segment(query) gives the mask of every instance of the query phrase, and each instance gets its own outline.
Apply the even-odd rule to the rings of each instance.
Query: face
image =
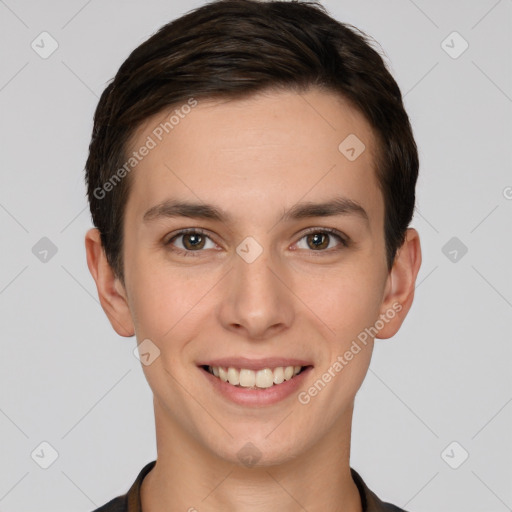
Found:
[[[157,431],[162,436],[177,436],[226,461],[237,462],[244,450],[255,450],[262,464],[274,464],[294,458],[349,431],[353,401],[369,366],[376,328],[388,336],[394,334],[402,320],[397,300],[399,278],[394,281],[385,264],[384,205],[373,167],[376,142],[365,118],[337,95],[314,89],[306,93],[270,92],[235,101],[199,101],[168,133],[154,130],[170,116],[165,112],[147,120],[131,142],[133,151],[152,139],[155,145],[130,174],[131,188],[125,212],[123,257],[125,282],[114,285],[126,304],[113,312],[126,324],[123,334],[133,329],[151,363],[142,366],[154,396]]]

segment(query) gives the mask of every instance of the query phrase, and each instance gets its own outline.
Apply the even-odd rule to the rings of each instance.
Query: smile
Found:
[[[281,366],[273,368],[264,368],[259,370],[255,370],[242,368],[238,369],[233,367],[211,366],[203,366],[204,369],[224,382],[236,387],[256,389],[264,389],[279,385],[292,379],[307,367],[299,366]]]

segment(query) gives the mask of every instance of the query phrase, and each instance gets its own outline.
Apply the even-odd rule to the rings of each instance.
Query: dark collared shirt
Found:
[[[157,461],[152,461],[143,468],[127,493],[112,500],[93,512],[142,512],[140,491],[142,482],[144,478],[154,466]],[[363,512],[407,512],[389,503],[382,502],[373,492],[369,490],[359,474],[355,470],[351,468],[351,472],[353,479],[356,484],[360,494]]]

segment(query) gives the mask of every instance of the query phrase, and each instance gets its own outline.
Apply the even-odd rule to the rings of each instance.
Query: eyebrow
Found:
[[[319,203],[309,202],[298,203],[284,213],[281,219],[282,221],[297,220],[312,217],[324,217],[340,215],[354,215],[359,217],[369,223],[369,218],[367,212],[358,202],[345,197],[338,197],[328,201]]]
[[[232,221],[232,216],[223,210],[213,205],[193,202],[172,200],[165,200],[160,203],[148,209],[143,216],[143,222],[149,222],[161,218],[186,217],[192,218],[213,220],[228,223]],[[357,202],[345,197],[337,197],[329,201],[316,203],[314,202],[306,202],[298,203],[282,214],[281,221],[287,222],[293,220],[298,220],[313,217],[324,217],[340,215],[354,215],[359,217],[369,224],[369,218],[367,213],[363,207]]]

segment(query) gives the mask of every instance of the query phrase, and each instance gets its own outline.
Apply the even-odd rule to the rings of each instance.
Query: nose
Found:
[[[286,269],[275,261],[271,260],[269,252],[264,249],[260,256],[250,263],[238,254],[234,255],[234,265],[223,284],[223,294],[218,312],[220,321],[224,328],[242,335],[249,339],[256,340],[264,340],[276,335],[290,327],[293,322],[295,314],[293,299],[293,294],[287,286]]]

